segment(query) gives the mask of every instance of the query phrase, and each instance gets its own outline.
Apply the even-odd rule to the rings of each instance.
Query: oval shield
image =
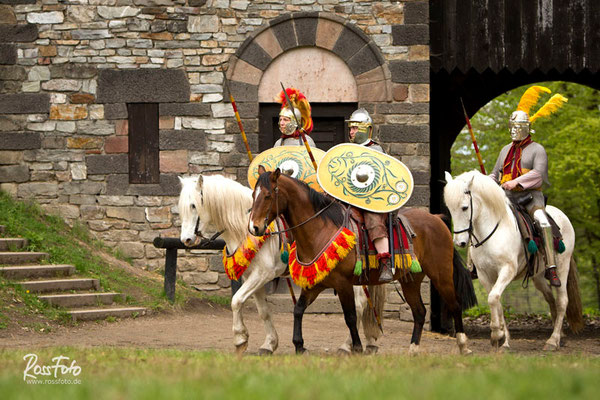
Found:
[[[378,213],[387,213],[398,209],[407,202],[412,194],[414,183],[411,172],[403,163],[391,156],[361,145],[347,143],[335,146],[329,150],[321,160],[319,164],[317,175],[318,182],[325,192],[338,199],[357,207]]]
[[[258,171],[258,166],[263,165],[267,171],[274,171],[277,167],[285,174],[302,181],[306,183],[313,189],[321,192],[323,191],[318,185],[315,171],[309,156],[304,146],[279,146],[264,151],[256,156],[251,163],[248,169],[248,183],[253,189],[259,176]],[[324,151],[312,146],[311,150],[318,165],[321,158],[325,155]]]

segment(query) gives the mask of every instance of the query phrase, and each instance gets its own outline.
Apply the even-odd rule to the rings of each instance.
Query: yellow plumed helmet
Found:
[[[551,89],[541,86],[532,86],[526,90],[520,100],[516,111],[524,111],[529,117],[531,108],[537,103],[542,93],[551,93]],[[561,107],[561,106],[569,100],[560,94],[555,94],[532,116],[529,119],[532,125],[538,118],[541,118],[549,116]]]

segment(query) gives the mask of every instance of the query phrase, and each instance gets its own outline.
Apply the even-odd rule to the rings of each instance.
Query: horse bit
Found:
[[[469,232],[469,237],[468,241],[470,244],[473,237],[477,243],[474,244],[473,247],[477,248],[481,246],[494,234],[497,229],[499,225],[500,221],[497,222],[494,228],[491,232],[486,238],[481,241],[476,236],[473,231],[473,204],[472,195],[470,190],[465,190],[465,194],[469,195],[470,203],[470,213],[469,224],[468,228],[457,231],[453,231],[454,234],[459,234],[465,232]]]

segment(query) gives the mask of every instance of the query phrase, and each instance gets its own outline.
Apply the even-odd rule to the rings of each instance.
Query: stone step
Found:
[[[20,249],[25,247],[29,244],[27,239],[19,238],[0,238],[0,251],[8,251],[14,248],[15,249]]]
[[[7,264],[11,265],[20,264],[27,264],[38,263],[39,261],[48,257],[48,253],[40,252],[0,252],[0,264]]]
[[[101,308],[91,309],[73,310],[67,311],[72,317],[74,321],[78,321],[95,320],[104,319],[108,317],[125,318],[129,317],[146,315],[149,311],[143,307],[112,307],[108,308]]]
[[[51,280],[29,281],[18,282],[23,288],[36,293],[59,291],[80,290],[99,290],[100,288],[99,279],[93,279],[85,278],[83,279],[63,279]]]
[[[27,266],[18,266],[0,267],[0,276],[2,276],[10,279],[37,278],[47,277],[66,276],[71,276],[75,271],[75,267],[71,265],[29,265]]]
[[[114,303],[114,301],[118,299],[124,300],[125,295],[118,293],[111,292],[109,293],[86,293],[62,294],[40,295],[38,299],[45,301],[49,304],[64,307],[74,307],[97,306],[100,304],[109,305]]]

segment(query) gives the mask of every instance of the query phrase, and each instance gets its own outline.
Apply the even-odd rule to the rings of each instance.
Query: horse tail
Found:
[[[383,324],[383,312],[386,296],[385,285],[375,285],[377,286],[369,285],[368,290],[375,310],[382,324]],[[370,306],[367,306],[362,317],[363,328],[365,336],[377,339],[380,337],[381,333],[374,313]]]
[[[453,277],[455,290],[457,299],[459,302],[463,311],[468,309],[478,304],[470,274],[465,265],[464,261],[456,249],[454,249],[453,260]]]
[[[576,334],[582,330],[584,326],[582,306],[578,280],[577,267],[574,258],[571,256],[569,271],[567,281],[567,289],[568,301],[566,313],[567,320],[571,331]]]

